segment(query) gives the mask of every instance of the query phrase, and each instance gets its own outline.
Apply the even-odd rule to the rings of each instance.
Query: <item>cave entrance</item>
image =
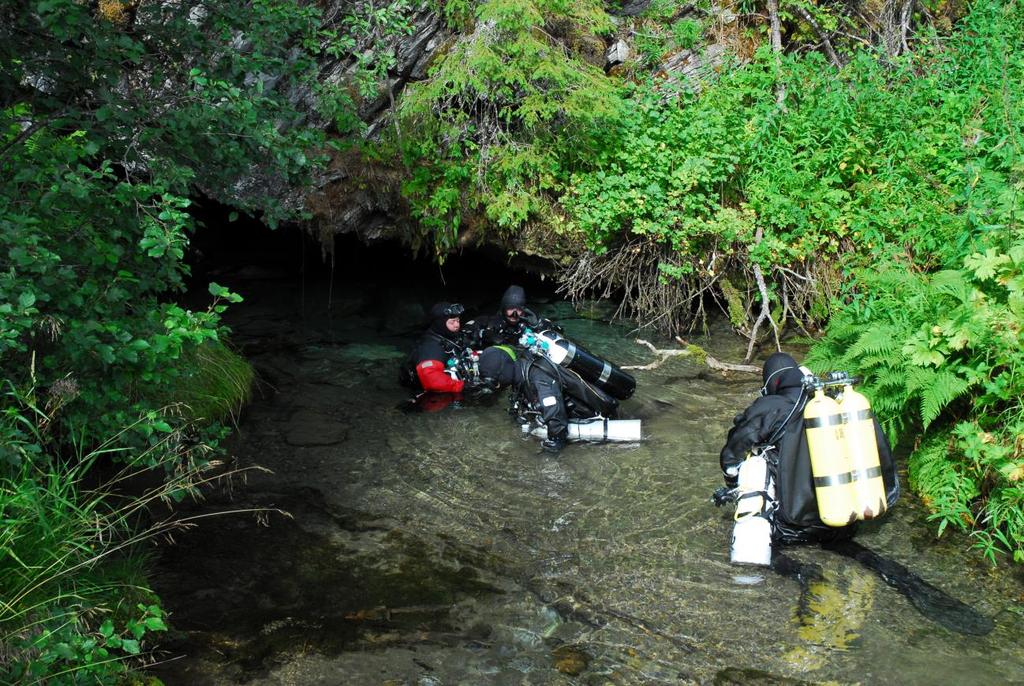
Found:
[[[539,262],[510,264],[505,253],[496,247],[469,248],[448,257],[441,266],[428,255],[416,255],[410,248],[395,241],[381,241],[367,244],[350,234],[335,235],[333,254],[326,254],[320,240],[294,223],[272,229],[256,219],[244,216],[234,217],[231,208],[208,200],[197,201],[193,209],[199,224],[191,243],[188,262],[191,269],[189,305],[197,306],[206,295],[209,282],[221,283],[249,299],[258,292],[292,290],[299,312],[322,315],[375,314],[385,319],[395,310],[427,310],[432,303],[443,300],[463,303],[470,314],[495,311],[502,293],[512,282],[524,286],[532,304],[558,299],[549,266]],[[362,304],[356,308],[353,297]]]

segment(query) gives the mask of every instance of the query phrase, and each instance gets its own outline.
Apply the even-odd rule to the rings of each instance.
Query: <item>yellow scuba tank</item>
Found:
[[[804,424],[810,458],[819,516],[827,526],[840,527],[851,523],[857,519],[849,462],[845,445],[840,433],[841,415],[839,404],[825,394],[823,388],[817,388],[813,397],[804,408]]]
[[[853,480],[854,503],[858,519],[869,520],[882,514],[887,510],[885,487],[883,482],[872,410],[866,397],[854,390],[850,384],[845,384],[838,406],[842,416],[841,430]]]

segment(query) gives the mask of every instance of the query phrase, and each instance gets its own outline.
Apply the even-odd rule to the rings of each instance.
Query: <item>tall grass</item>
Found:
[[[194,524],[196,518],[154,517],[155,505],[179,501],[205,484],[225,476],[219,462],[209,459],[209,447],[194,440],[183,428],[165,434],[146,450],[130,452],[118,446],[120,435],[93,449],[61,454],[46,434],[53,415],[37,405],[34,393],[20,393],[11,387],[4,395],[5,412],[0,419],[0,438],[5,442],[0,471],[0,683],[41,684],[115,684],[140,663],[154,632],[165,630],[164,613],[144,579],[145,556],[139,554],[138,544]]]
[[[185,414],[194,421],[207,423],[234,420],[250,398],[254,379],[254,372],[250,363],[221,340],[209,340],[198,346],[187,349],[175,364],[180,374],[161,399],[166,403],[180,403]]]

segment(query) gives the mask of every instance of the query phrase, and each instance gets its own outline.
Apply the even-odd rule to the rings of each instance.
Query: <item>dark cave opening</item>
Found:
[[[206,297],[208,283],[217,282],[237,289],[240,276],[250,283],[263,276],[286,281],[293,287],[308,291],[315,300],[325,296],[328,311],[335,296],[349,292],[370,290],[369,307],[384,307],[390,304],[381,302],[397,291],[413,298],[425,309],[439,300],[462,302],[470,312],[492,311],[508,285],[515,283],[525,287],[531,302],[538,303],[559,299],[552,273],[543,271],[548,265],[521,260],[513,263],[500,249],[493,247],[468,248],[447,257],[441,265],[428,254],[416,254],[411,248],[396,241],[383,241],[367,244],[352,234],[335,234],[333,254],[326,254],[318,237],[294,223],[272,229],[257,219],[242,215],[235,217],[231,208],[213,201],[200,199],[192,207],[198,226],[192,238],[187,259],[191,274],[187,282],[191,300]]]

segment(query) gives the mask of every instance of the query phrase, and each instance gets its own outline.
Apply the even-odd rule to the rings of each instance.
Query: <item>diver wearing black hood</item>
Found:
[[[735,487],[740,466],[754,446],[776,446],[769,454],[769,464],[774,476],[776,492],[776,506],[772,524],[773,540],[785,543],[833,540],[852,536],[855,526],[829,527],[819,519],[810,460],[804,428],[803,410],[809,397],[803,386],[804,373],[790,354],[776,353],[768,358],[763,366],[761,396],[736,418],[719,458],[727,486]],[[894,504],[899,494],[899,484],[887,439],[875,419],[875,428],[880,462],[888,505]]]
[[[618,404],[616,400],[586,382],[574,373],[529,350],[516,349],[511,346],[492,346],[479,353],[480,387],[492,390],[510,386],[513,391],[513,414],[521,413],[520,421],[534,412],[546,429],[547,436],[541,445],[544,452],[559,453],[568,442],[568,425],[570,418],[589,418],[599,415],[614,417]]]
[[[449,359],[460,357],[466,347],[461,332],[461,316],[464,311],[463,305],[444,302],[439,302],[431,308],[428,329],[412,352],[411,359],[417,377],[424,391],[459,393],[463,390],[464,380],[458,379],[448,373],[446,364]]]
[[[525,326],[536,326],[537,316],[526,307],[525,290],[519,285],[510,285],[502,295],[499,311],[494,315],[480,317],[466,324],[466,331],[475,345],[482,348],[497,345],[506,345],[517,346]]]
[[[558,367],[546,359],[527,350],[517,349],[508,345],[495,345],[480,352],[478,365],[481,387],[493,390],[505,387],[512,387],[514,391],[522,396],[539,415],[547,430],[547,439],[542,442],[542,447],[546,452],[557,453],[566,445],[568,438],[568,414]]]

